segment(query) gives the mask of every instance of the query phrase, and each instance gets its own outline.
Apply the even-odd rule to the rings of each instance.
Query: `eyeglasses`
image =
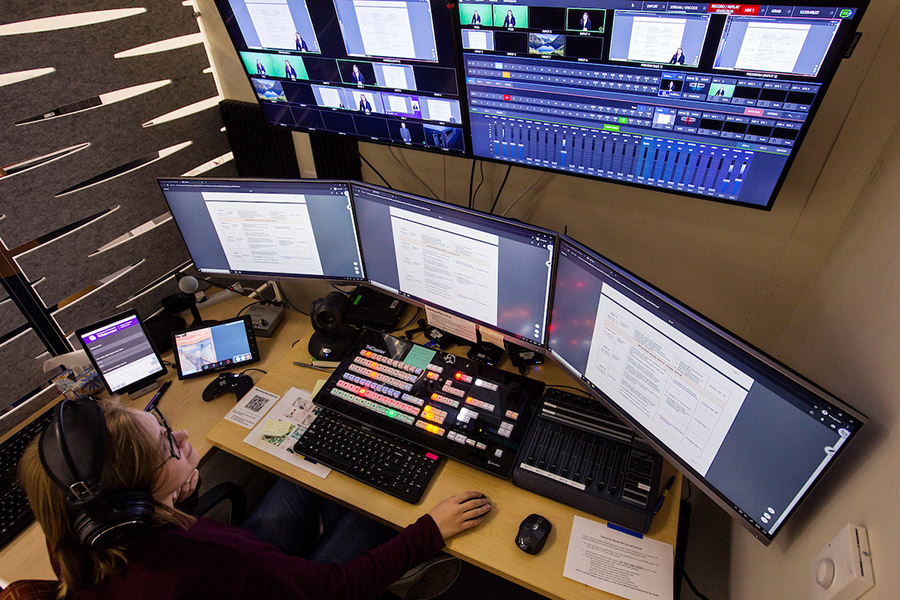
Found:
[[[174,436],[173,431],[158,407],[154,406],[149,412],[153,413],[160,425],[165,428],[169,446],[170,454],[169,458],[173,458],[177,460],[181,460],[181,452],[177,441]]]

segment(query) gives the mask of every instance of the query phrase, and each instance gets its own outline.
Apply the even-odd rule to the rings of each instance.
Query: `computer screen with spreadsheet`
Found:
[[[362,281],[364,275],[350,200],[349,183],[345,181],[296,180],[208,179],[175,178],[157,180],[197,270],[203,274],[272,279],[301,277],[346,281]]]
[[[560,245],[548,344],[549,354],[635,428],[762,542],[768,544],[821,476],[858,433],[866,418],[822,389],[675,300],[642,281],[590,249],[562,235]]]
[[[633,2],[625,0],[591,0],[574,4],[568,0],[489,0],[462,3],[460,38],[473,154],[477,157],[641,186],[758,208],[770,208],[867,5],[866,0],[847,3],[813,2],[797,5],[758,5],[682,2]]]
[[[353,199],[368,280],[375,286],[393,293],[458,315],[506,335],[518,342],[542,347],[546,338],[546,323],[556,234],[551,231],[439,202],[367,185],[352,183]]]

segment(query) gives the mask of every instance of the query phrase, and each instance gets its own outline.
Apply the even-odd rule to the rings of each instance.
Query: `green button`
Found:
[[[619,125],[615,125],[605,124],[603,128],[606,131],[612,131],[619,132],[620,130]]]
[[[620,124],[627,124],[628,120],[626,117],[619,117],[618,121],[619,121]]]

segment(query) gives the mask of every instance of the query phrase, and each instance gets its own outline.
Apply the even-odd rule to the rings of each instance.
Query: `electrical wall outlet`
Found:
[[[849,524],[810,562],[810,579],[812,587],[812,600],[854,600],[874,586],[871,557],[869,549],[867,530],[863,527]]]

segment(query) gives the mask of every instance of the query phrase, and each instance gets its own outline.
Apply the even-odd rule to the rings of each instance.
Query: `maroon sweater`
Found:
[[[436,555],[445,544],[432,517],[426,514],[389,541],[345,564],[324,565],[310,560],[287,555],[277,547],[260,542],[244,530],[201,518],[188,530],[172,527],[155,529],[128,550],[129,565],[122,573],[108,578],[98,588],[82,591],[69,597],[74,600],[151,598],[155,600],[165,600],[209,598],[217,600],[252,598],[308,599],[312,600],[373,598],[413,566]]]

